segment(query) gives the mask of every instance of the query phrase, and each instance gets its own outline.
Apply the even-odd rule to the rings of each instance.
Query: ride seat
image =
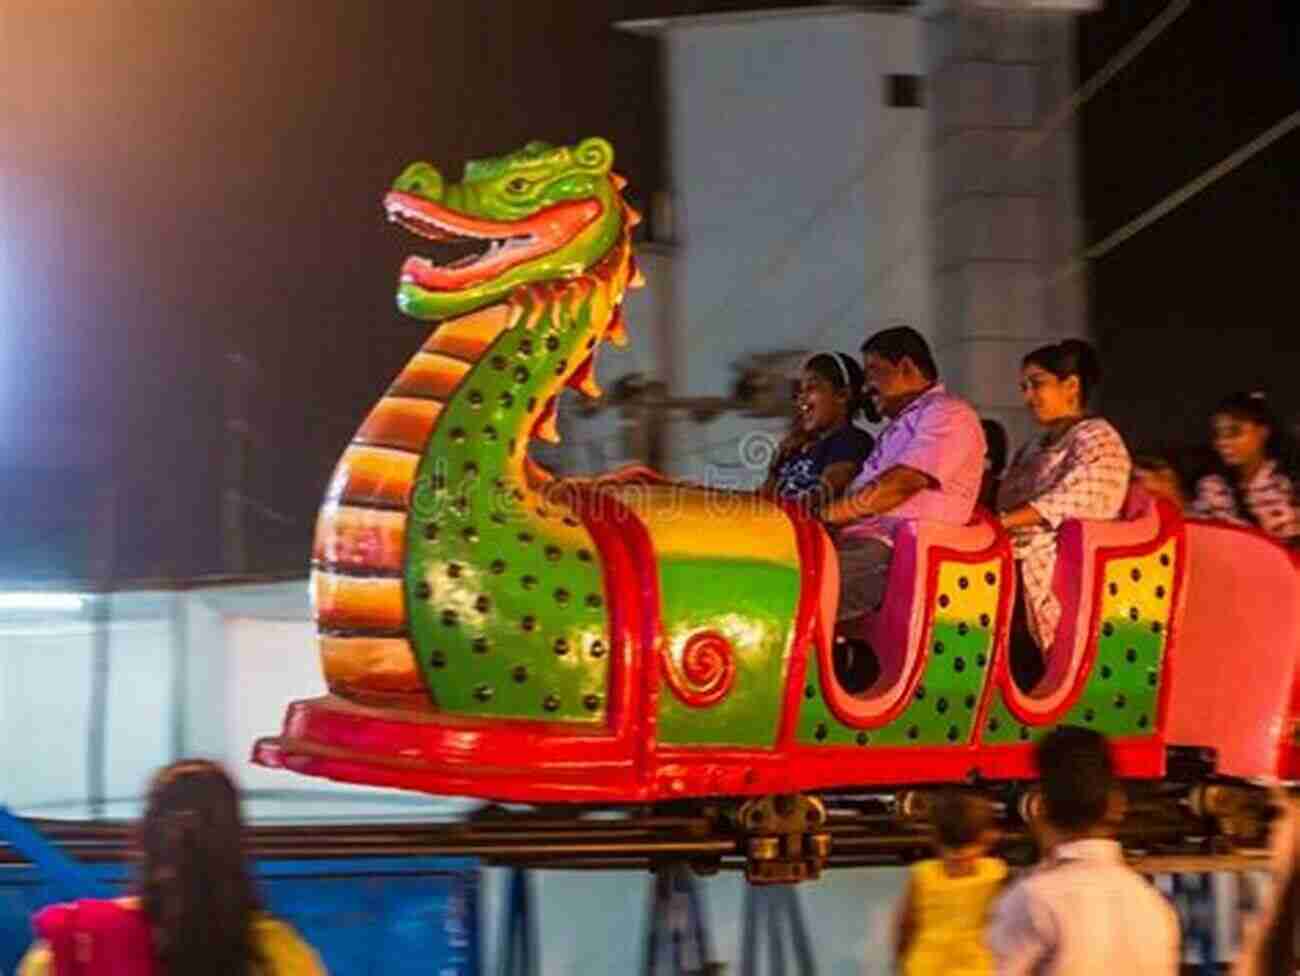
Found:
[[[981,510],[968,525],[960,526],[928,521],[905,521],[896,531],[884,600],[877,611],[867,616],[861,636],[876,653],[879,670],[875,680],[864,692],[852,693],[836,679],[827,640],[820,649],[825,698],[839,718],[855,727],[871,728],[889,722],[909,702],[926,664],[926,642],[933,623],[934,589],[939,562],[951,558],[965,563],[1001,558],[1000,586],[1006,586],[1009,566],[1005,538],[992,518]],[[822,578],[834,580],[837,588],[833,594],[823,590],[822,632],[834,633],[833,611],[838,597],[838,564]],[[1005,622],[998,621],[998,633],[1004,638]]]
[[[1096,639],[1105,560],[1119,554],[1136,553],[1153,547],[1170,532],[1177,531],[1178,515],[1168,503],[1159,503],[1134,483],[1129,489],[1118,517],[1113,520],[1066,519],[1057,532],[1057,556],[1052,588],[1061,605],[1061,617],[1052,644],[1043,651],[1045,674],[1031,689],[1020,689],[1007,673],[1003,688],[1011,708],[1025,722],[1045,721],[1055,717],[1072,702],[1086,681]]]

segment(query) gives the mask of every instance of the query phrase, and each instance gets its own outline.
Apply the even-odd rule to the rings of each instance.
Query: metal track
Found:
[[[247,850],[257,860],[321,859],[369,857],[474,856],[489,864],[572,870],[642,870],[673,862],[687,862],[703,873],[746,867],[748,836],[734,825],[725,806],[703,806],[684,814],[600,812],[578,816],[494,811],[465,820],[430,824],[254,826],[247,831]],[[1223,840],[1176,805],[1137,804],[1118,832],[1137,869],[1150,873],[1257,870],[1268,866],[1265,852],[1227,849]],[[925,831],[901,821],[892,811],[892,796],[826,797],[829,816],[819,830],[831,837],[825,868],[904,865],[930,854]],[[33,820],[30,824],[74,858],[88,862],[121,862],[131,858],[132,825],[121,822]],[[1022,826],[1007,817],[998,851],[1014,863],[1029,863],[1034,849]],[[25,863],[16,852],[0,844],[0,866]]]

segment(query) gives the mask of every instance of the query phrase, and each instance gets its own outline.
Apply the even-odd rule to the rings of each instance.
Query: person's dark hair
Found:
[[[993,814],[991,806],[982,796],[958,789],[949,789],[941,792],[934,800],[930,813],[930,819],[938,843],[946,849],[953,850],[978,842],[993,826]]]
[[[153,928],[155,949],[161,972],[170,976],[246,976],[262,972],[264,965],[254,942],[253,916],[261,906],[246,867],[238,796],[235,786],[221,767],[205,760],[183,760],[161,769],[152,781],[137,838],[142,857],[138,884],[142,907]]]
[[[1105,738],[1094,730],[1073,726],[1061,726],[1048,733],[1039,743],[1035,752],[1046,815],[1051,825],[1071,831],[1083,831],[1101,824],[1107,817],[1115,779],[1111,756]]]
[[[1155,451],[1135,453],[1132,457],[1132,469],[1138,470],[1167,473],[1180,477],[1177,467],[1165,454]]]
[[[875,333],[866,340],[861,348],[863,355],[874,354],[896,365],[905,358],[909,358],[927,380],[932,381],[938,379],[938,369],[929,345],[920,333],[908,326],[898,326]]]
[[[1005,427],[997,420],[986,418],[981,420],[981,425],[985,434],[987,457],[992,472],[998,476],[1006,469],[1009,450],[1009,440]]]
[[[1267,396],[1261,392],[1239,392],[1227,396],[1216,405],[1210,416],[1224,415],[1270,428],[1270,435],[1265,445],[1265,456],[1293,469],[1296,459],[1296,448],[1293,436],[1272,406]]]
[[[1092,345],[1080,339],[1068,339],[1061,342],[1037,348],[1023,358],[1022,367],[1036,365],[1061,380],[1074,376],[1078,378],[1080,391],[1080,407],[1086,406],[1101,380],[1102,371],[1099,357]]]
[[[816,353],[804,363],[804,369],[812,372],[829,383],[835,391],[848,391],[847,419],[852,420],[861,413],[865,413],[868,402],[864,394],[865,377],[861,365],[851,356],[841,353]]]
[[[1266,395],[1260,392],[1236,392],[1222,399],[1211,412],[1211,417],[1221,415],[1267,427],[1270,432],[1264,448],[1266,458],[1275,462],[1290,479],[1296,488],[1300,488],[1300,449],[1293,435],[1277,414]],[[1250,523],[1258,524],[1254,514],[1246,503],[1244,492],[1236,477],[1215,451],[1212,463],[1212,472],[1221,476],[1233,495],[1236,511]]]

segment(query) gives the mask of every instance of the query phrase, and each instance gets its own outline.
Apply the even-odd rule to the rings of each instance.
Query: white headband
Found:
[[[853,385],[849,371],[844,361],[845,354],[834,352],[828,352],[815,354],[807,361],[810,362],[819,356],[826,356],[833,359],[836,364],[843,382],[843,386],[848,390],[852,391]]]

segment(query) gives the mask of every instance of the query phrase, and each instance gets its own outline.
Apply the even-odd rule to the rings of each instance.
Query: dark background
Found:
[[[1191,445],[1204,444],[1210,410],[1227,393],[1243,390],[1268,391],[1284,417],[1300,415],[1300,321],[1296,287],[1300,248],[1300,130],[1294,130],[1191,200],[1090,265],[1090,318],[1107,371],[1102,404],[1136,451],[1167,447],[1195,468]],[[1227,4],[1198,0],[1083,109],[1080,118],[1082,191],[1086,241],[1096,243],[1300,108],[1300,5],[1291,0],[1248,0]],[[1079,76],[1088,78],[1168,5],[1164,0],[1110,0],[1103,14],[1082,18],[1079,49]]]
[[[598,133],[612,138],[634,193],[644,197],[667,184],[656,42],[611,30],[613,20],[790,5],[699,0],[360,2],[355,0],[8,0],[0,14],[0,507],[0,577],[119,576],[180,578],[222,572],[221,498],[232,443],[226,413],[245,420],[246,570],[302,572],[317,504],[331,467],[359,420],[411,353],[419,332],[393,306],[394,275],[407,245],[380,217],[382,191],[406,163],[422,157],[457,173],[464,159],[510,150],[535,137],[561,143]],[[1297,209],[1300,198],[1300,134],[1295,133],[1097,263],[1091,270],[1092,320],[1109,368],[1104,405],[1136,447],[1199,440],[1211,402],[1232,388],[1270,388],[1289,412],[1300,408],[1295,382]],[[1086,240],[1097,241],[1300,106],[1296,5],[1288,0],[1201,0],[1084,108],[1080,118]],[[1080,22],[1080,73],[1086,78],[1167,5],[1165,0],[1114,0]]]

